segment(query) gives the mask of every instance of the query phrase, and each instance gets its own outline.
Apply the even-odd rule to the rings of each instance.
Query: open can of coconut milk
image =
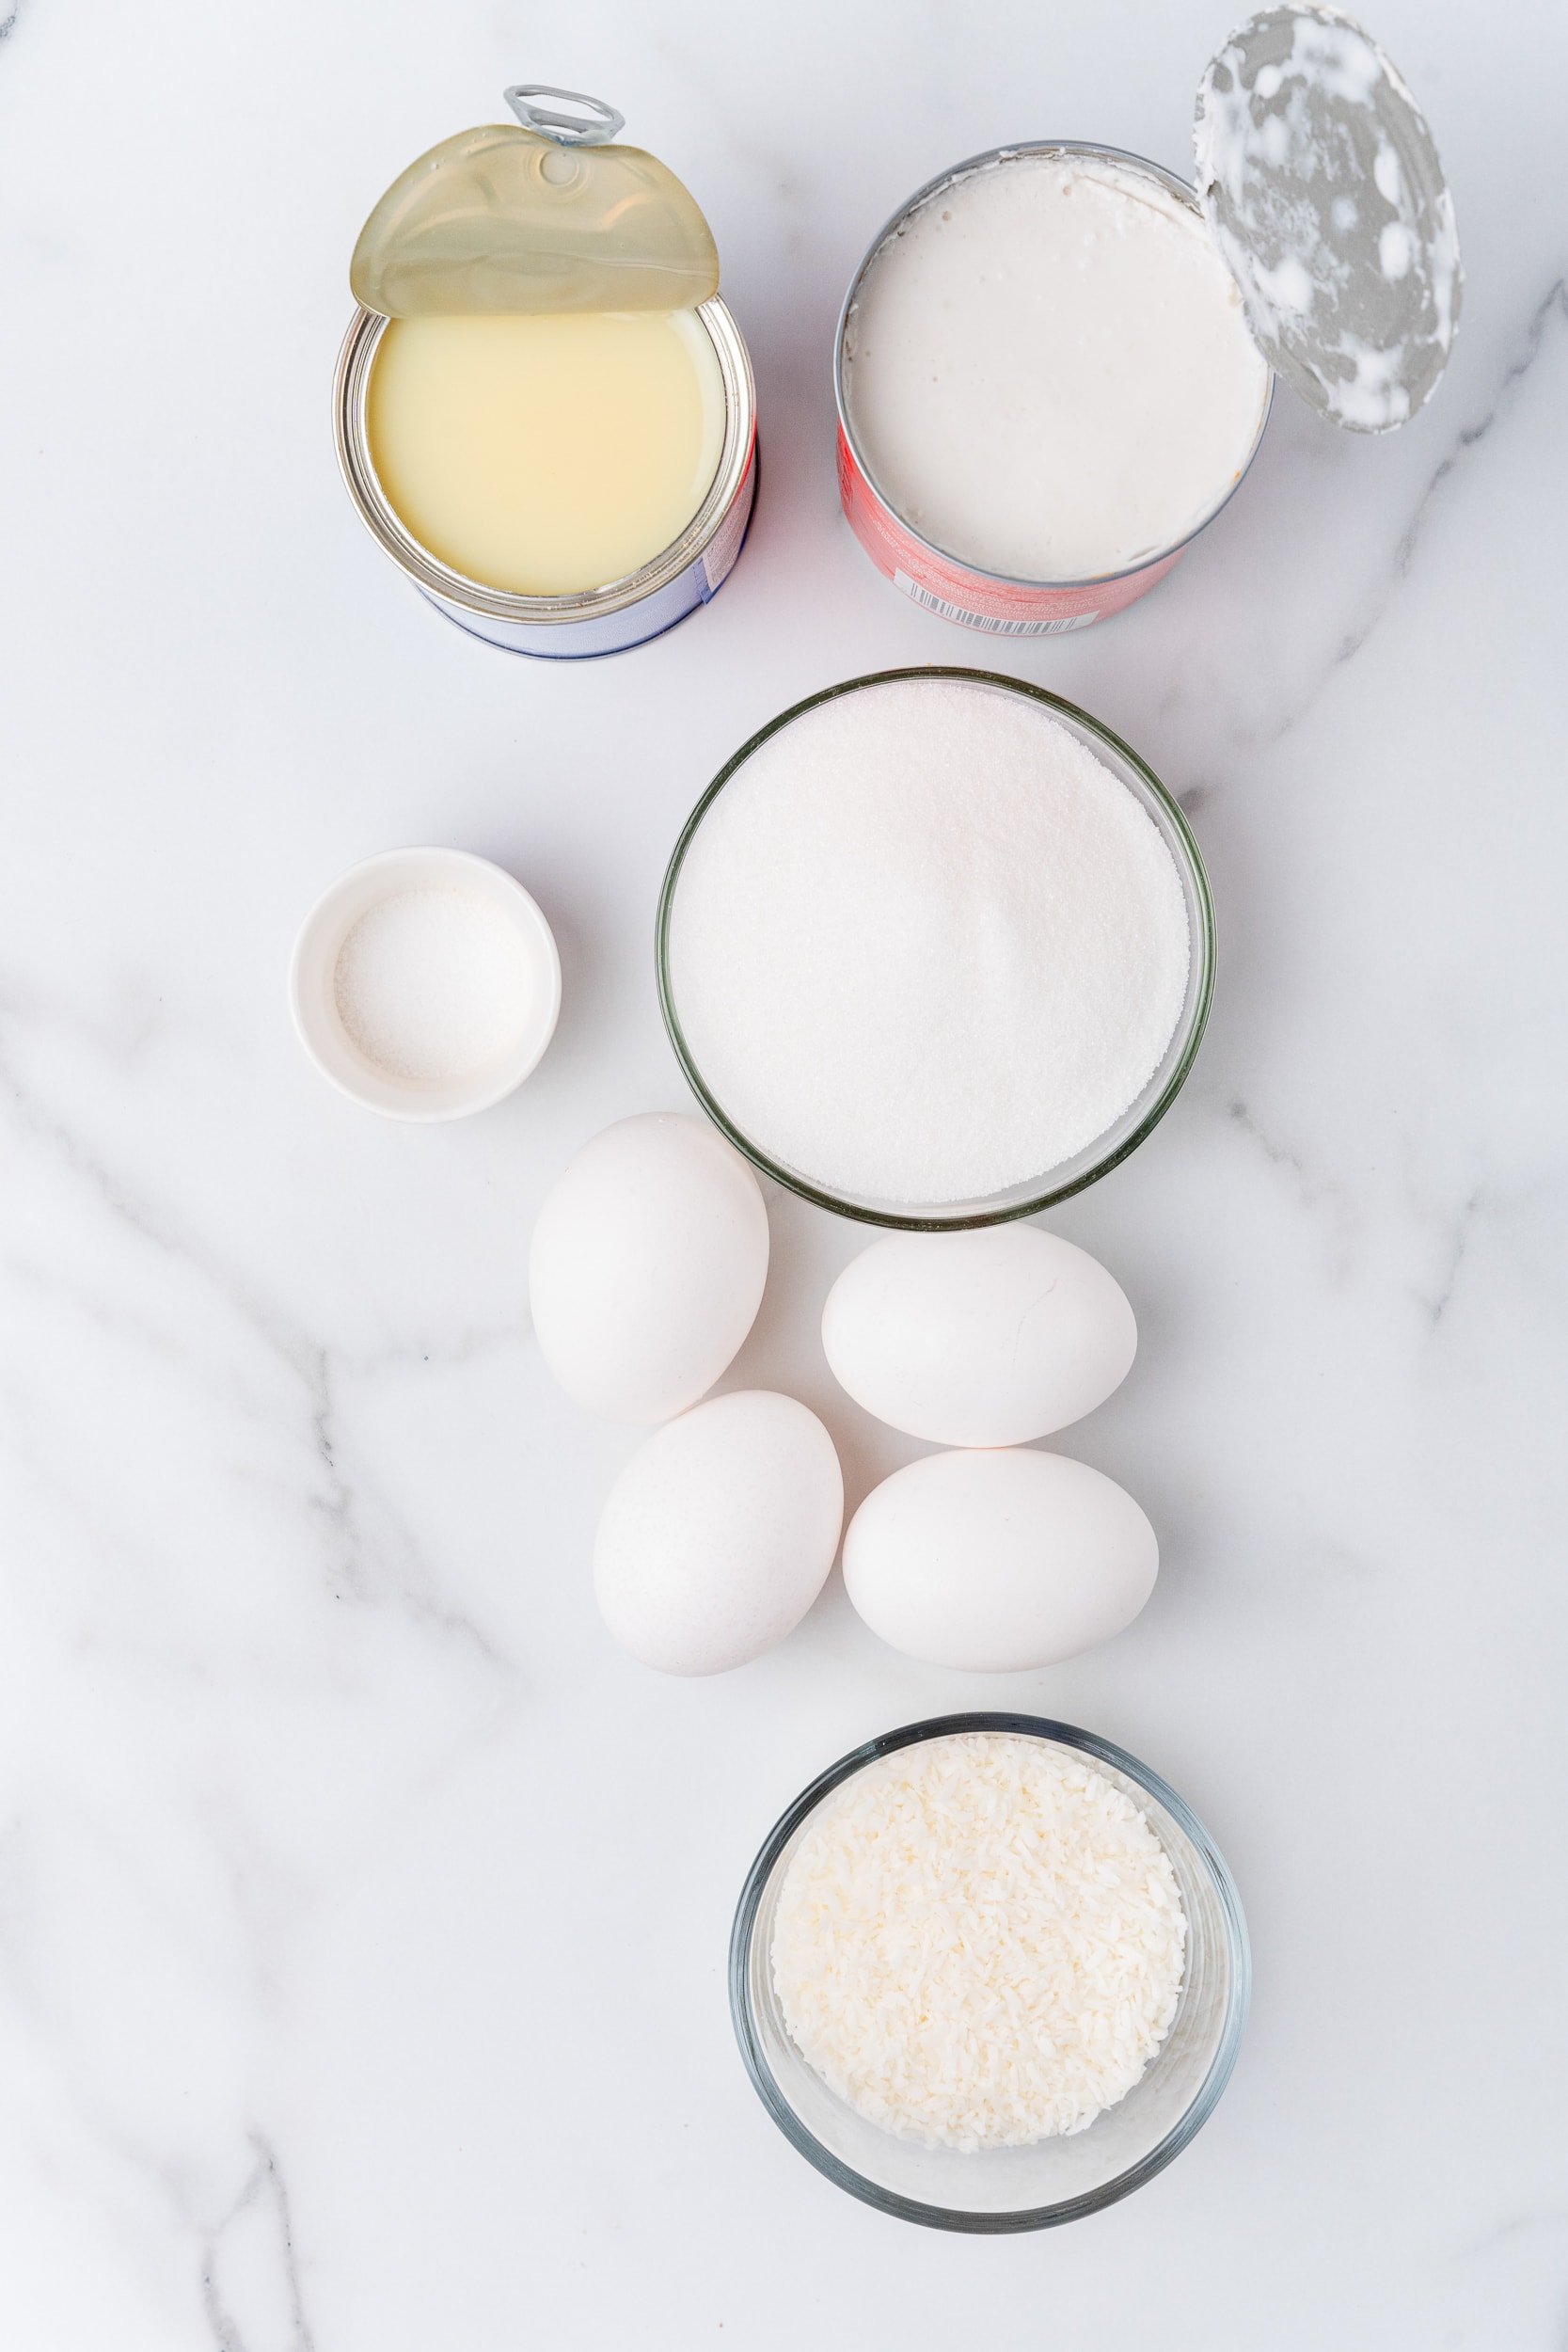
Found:
[[[750,522],[756,475],[756,392],[745,342],[718,291],[718,257],[708,227],[688,192],[654,156],[612,142],[623,118],[595,99],[530,85],[507,91],[518,126],[493,125],[449,139],[409,167],[381,199],[360,235],[350,278],[359,303],[340,355],[334,390],[335,440],[345,485],[372,535],[433,605],[467,631],[506,649],[556,660],[622,651],[661,634],[711,599],[735,565]]]
[[[1197,96],[1196,189],[1159,165],[1112,148],[1075,142],[1022,142],[968,159],[927,183],[883,227],[851,282],[837,328],[834,363],[840,493],[847,519],[878,569],[924,608],[975,629],[1021,638],[1077,629],[1122,610],[1155,586],[1232,497],[1252,466],[1279,374],[1333,424],[1381,433],[1414,416],[1442,377],[1458,321],[1462,280],[1451,201],[1430,133],[1395,68],[1360,27],[1333,8],[1289,4],[1253,17],[1211,61]]]
[[[1212,485],[1212,496],[1177,531],[1119,563],[1073,564],[1053,577],[1033,577],[1013,564],[991,567],[966,552],[983,542],[960,514],[955,530],[926,521],[918,470],[907,471],[905,487],[896,490],[877,461],[876,443],[855,379],[867,331],[867,311],[888,258],[911,233],[941,234],[968,203],[1006,185],[1000,176],[1059,170],[1064,184],[1112,188],[1120,203],[1156,207],[1167,221],[1191,223],[1195,241],[1206,234],[1194,190],[1163,167],[1117,150],[1074,142],[1044,141],[1017,144],[967,159],[925,185],[882,228],[858,269],[844,302],[835,339],[834,385],[838,421],[837,466],[842,508],[855,534],[878,569],[914,601],[940,616],[991,634],[1022,637],[1052,635],[1082,628],[1124,609],[1165,578],[1185,548],[1226,504],[1246,474],[1262,437],[1273,395],[1268,371],[1248,350],[1257,389],[1247,417]],[[964,466],[947,457],[942,495],[954,506]],[[894,418],[889,441],[911,440],[908,411]],[[1050,432],[1048,386],[1040,431]],[[976,283],[999,265],[980,262]],[[977,439],[985,431],[975,412],[970,430]],[[927,373],[927,352],[915,362]]]

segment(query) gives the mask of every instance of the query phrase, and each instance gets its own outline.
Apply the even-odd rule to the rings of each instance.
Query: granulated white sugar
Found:
[[[769,739],[718,793],[689,845],[673,901],[669,961],[674,1007],[697,1072],[736,1127],[768,1157],[830,1190],[913,1206],[978,1200],[1052,1171],[1100,1138],[1133,1103],[1160,1065],[1183,1009],[1191,949],[1183,888],[1169,849],[1132,790],[1044,707],[1003,689],[941,676],[886,681],[817,705]]]
[[[1021,2145],[1082,2130],[1137,2084],[1173,2021],[1183,1975],[1186,1922],[1169,1857],[1134,1803],[1079,1754],[1025,1736],[982,1732],[919,1741],[865,1766],[820,1803],[787,1866],[773,1925],[770,1966],[785,2026],[802,2055],[836,2092],[884,2130],[965,2151]]]
[[[352,925],[338,957],[334,976],[335,1008],[351,1041],[380,1070],[409,1080],[442,1081],[467,1076],[495,1060],[515,1042],[528,1011],[532,986],[528,958],[514,928],[501,909],[480,891],[446,886],[400,890],[374,903]]]

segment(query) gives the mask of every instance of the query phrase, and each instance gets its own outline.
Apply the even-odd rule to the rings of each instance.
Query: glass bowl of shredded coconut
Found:
[[[1143,760],[1091,716],[1045,691],[982,671],[930,667],[860,677],[806,699],[759,732],[721,771],[687,822],[665,876],[657,927],[658,982],[666,1026],[690,1085],[721,1129],[765,1172],[829,1209],[873,1223],[916,1231],[984,1225],[1036,1212],[1088,1184],[1132,1152],[1168,1108],[1196,1055],[1212,988],[1213,919],[1202,861],[1180,808]]]
[[[762,2100],[793,2144],[833,2182],[879,2208],[930,2226],[991,2234],[1053,2226],[1112,2203],[1163,2169],[1208,2119],[1229,2075],[1245,2022],[1250,1973],[1244,1921],[1232,1878],[1208,1835],[1174,1789],[1114,1744],[1055,1722],[991,1712],[916,1724],[866,1744],[825,1772],[782,1817],[752,1867],[737,1910],[731,1945],[731,2007],[743,2058]]]

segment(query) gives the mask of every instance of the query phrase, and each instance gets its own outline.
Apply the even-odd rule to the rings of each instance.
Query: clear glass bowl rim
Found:
[[[1212,897],[1201,853],[1180,804],[1143,758],[1101,721],[1063,696],[1027,681],[974,667],[929,663],[882,670],[838,682],[796,702],[759,729],[727,760],[702,794],[677,838],[660,887],[656,928],[657,986],[664,1025],[687,1082],[713,1123],[754,1167],[785,1188],[836,1215],[891,1231],[954,1232],[993,1226],[1039,1213],[1086,1188],[1128,1158],[1149,1135],[1173,1103],[1190,1073],[1205,1030],[1212,999],[1216,932]],[[1199,974],[1180,1051],[1166,1077],[1136,1123],[1110,1148],[1066,1181],[1043,1184],[1018,1200],[1008,1197],[950,1216],[885,1207],[845,1198],[775,1161],[739,1129],[709,1089],[693,1058],[676,1012],[670,972],[670,934],[674,897],[686,856],[708,809],[728,782],[769,739],[816,706],[872,686],[918,678],[954,679],[997,688],[1031,699],[1088,731],[1136,774],[1171,825],[1174,853],[1184,867],[1199,915],[1191,947]]]
[[[1229,1868],[1209,1833],[1188,1804],[1157,1772],[1109,1740],[1059,1721],[1010,1712],[977,1711],[924,1720],[879,1736],[843,1756],[818,1775],[784,1813],[768,1834],[749,1872],[734,1917],[729,1952],[729,1989],[732,2021],[746,2070],[762,2102],[786,2138],[819,2172],[862,2201],[898,2218],[957,2233],[1012,2234],[1057,2226],[1116,2203],[1157,2175],[1187,2146],[1212,2114],[1233,2070],[1246,2023],[1251,1993],[1250,1947],[1241,1899]],[[802,2122],[779,2089],[757,2035],[750,1996],[750,1964],[753,1931],[764,1890],[789,1839],[822,1799],[865,1765],[904,1747],[932,1739],[974,1732],[1007,1732],[1049,1740],[1108,1764],[1140,1785],[1177,1821],[1209,1872],[1228,1935],[1228,2000],[1219,2045],[1199,2089],[1177,2122],[1145,2156],[1099,2188],[1054,2204],[1009,2212],[972,2212],[916,2201],[867,2179],[829,2151]]]

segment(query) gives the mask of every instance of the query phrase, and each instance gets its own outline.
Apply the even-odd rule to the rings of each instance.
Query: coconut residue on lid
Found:
[[[1078,1753],[1014,1733],[978,1733],[918,1741],[864,1766],[820,1803],[787,1864],[773,1925],[770,1968],[786,2027],[803,2056],[832,2090],[882,2129],[927,2143],[970,2151],[1022,2145],[1081,2131],[1136,2086],[1167,2032],[1179,2005],[1187,1926],[1170,1857],[1134,1802]]]
[[[1051,712],[1022,694],[961,678],[914,676],[879,682],[816,704],[770,737],[723,786],[690,838],[672,900],[668,951],[672,1003],[694,1067],[721,1109],[768,1158],[834,1192],[916,1206],[982,1199],[1055,1169],[1103,1136],[1138,1098],[1164,1057],[1185,1004],[1191,951],[1184,889],[1168,847],[1133,793]]]
[[[1452,200],[1430,131],[1393,64],[1357,24],[1329,8],[1284,7],[1263,11],[1236,32],[1211,63],[1199,90],[1195,133],[1199,194],[1216,243],[1240,289],[1252,332],[1264,355],[1322,414],[1353,430],[1382,432],[1404,422],[1430,397],[1447,366],[1460,315],[1462,275]]]
[[[531,1005],[534,984],[525,949],[503,911],[482,892],[452,886],[403,889],[375,902],[351,926],[339,951],[333,976],[334,1002],[346,1035],[368,1060],[388,1075],[427,1083],[463,1078],[497,1060],[515,1044]]]

